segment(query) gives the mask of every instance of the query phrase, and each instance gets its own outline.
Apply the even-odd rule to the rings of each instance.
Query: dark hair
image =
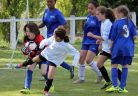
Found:
[[[61,27],[57,27],[59,28],[56,28],[55,33],[55,35],[61,39],[62,40],[64,40],[64,42],[69,42],[69,38],[66,34],[66,32],[65,28]]]
[[[35,34],[36,35],[40,34],[39,28],[38,28],[37,24],[33,23],[29,23],[25,25],[24,28],[24,32],[26,32],[26,28],[29,28],[30,32]]]
[[[96,8],[100,5],[99,4],[97,0],[93,0],[89,3],[92,3]]]
[[[115,18],[114,13],[112,10],[113,9],[107,8],[104,6],[100,6],[98,7],[97,8],[97,9],[100,13],[105,15],[105,18],[110,19],[111,22],[114,22]]]
[[[114,22],[115,20],[115,16],[113,10],[111,8],[107,8],[105,13],[105,17],[109,19],[110,19],[111,22]]]
[[[123,16],[129,17],[129,11],[128,7],[124,5],[121,5],[116,8],[117,12],[122,13],[125,15]]]

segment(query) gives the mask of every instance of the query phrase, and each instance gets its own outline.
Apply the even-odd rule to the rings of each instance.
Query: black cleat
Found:
[[[112,85],[112,82],[106,82],[101,88],[101,89],[105,89],[111,85]]]

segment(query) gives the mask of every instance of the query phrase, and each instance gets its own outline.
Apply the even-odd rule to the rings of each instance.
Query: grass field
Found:
[[[138,64],[137,66],[138,58],[138,47],[136,47],[135,55],[132,66],[129,66],[129,73],[127,85],[127,90],[128,88],[129,93],[125,94],[113,93],[105,93],[105,91],[104,90],[100,90],[100,88],[104,82],[104,81],[100,84],[95,84],[94,82],[96,78],[96,74],[92,71],[91,71],[90,67],[87,66],[86,75],[86,82],[82,84],[78,84],[78,85],[72,83],[73,81],[77,79],[77,68],[75,68],[75,77],[73,80],[69,79],[69,75],[70,75],[68,71],[60,67],[57,68],[57,72],[55,77],[54,84],[56,92],[51,95],[54,96],[138,96]],[[12,53],[12,50],[4,49],[1,48],[0,51],[0,92],[0,96],[43,96],[42,91],[44,86],[44,82],[42,81],[38,81],[38,79],[40,76],[39,70],[37,67],[35,71],[34,70],[32,85],[31,90],[31,94],[27,95],[21,94],[20,91],[23,87],[24,83],[25,71],[25,69],[3,69],[1,68],[5,68],[5,64],[9,63],[10,57]],[[13,61],[14,65],[15,64],[22,62],[25,58],[21,53],[20,50],[16,50]],[[110,75],[110,61],[108,61],[107,60],[106,65]],[[76,42],[75,45],[76,48],[80,49],[80,42]],[[71,58],[69,55],[66,61],[70,63],[71,62]],[[97,57],[95,60],[96,61]]]

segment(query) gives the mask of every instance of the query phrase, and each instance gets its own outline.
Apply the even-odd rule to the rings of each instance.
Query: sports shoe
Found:
[[[111,86],[113,87],[111,87],[108,89],[104,91],[108,92],[118,92],[119,88],[117,87]]]
[[[55,89],[54,85],[52,85],[49,90],[50,93],[55,93]]]
[[[73,79],[74,77],[74,66],[71,66],[70,73],[70,79]]]
[[[15,67],[16,69],[21,68],[23,67],[22,62],[21,64],[17,64]]]
[[[45,91],[43,92],[44,94],[44,96],[50,96],[49,92]]]
[[[72,83],[77,84],[84,83],[84,80],[81,80],[79,79],[75,81]]]
[[[31,93],[30,90],[31,89],[25,88],[19,91],[24,94],[30,94]]]
[[[119,88],[118,92],[121,93],[128,93],[128,90],[127,90],[124,88],[125,89]]]
[[[112,82],[106,82],[101,88],[101,89],[105,89],[111,85],[112,85]]]
[[[95,83],[98,84],[102,81],[103,77],[102,76],[98,76],[98,77]]]

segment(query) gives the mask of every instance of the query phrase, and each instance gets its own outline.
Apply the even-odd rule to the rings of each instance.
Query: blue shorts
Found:
[[[88,50],[94,52],[97,56],[99,52],[98,50],[98,46],[100,45],[94,44],[82,44],[82,46],[81,50]]]
[[[111,59],[111,63],[114,64],[126,65],[127,64],[131,65],[132,61],[132,56],[118,56],[116,57]]]

